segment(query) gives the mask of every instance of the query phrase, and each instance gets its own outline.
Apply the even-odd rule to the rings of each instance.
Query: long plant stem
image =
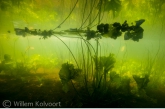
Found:
[[[54,30],[60,27],[70,16],[74,10],[79,0],[77,0],[75,4],[74,5],[74,6],[71,10],[69,14],[58,26],[54,29],[52,30]]]
[[[81,47],[82,53],[83,57],[82,55],[83,61],[83,65],[84,73],[84,77],[85,87],[88,93],[88,87],[87,89],[88,85],[87,80],[88,82],[87,73],[87,67],[85,65],[86,63],[85,58],[84,54],[85,56],[82,43],[82,39],[81,41]],[[87,61],[88,61],[88,60],[87,59]]]
[[[76,59],[70,48],[66,45],[66,43],[57,36],[56,36],[68,49],[72,55],[76,63],[78,68],[80,68]]]
[[[98,69],[99,70],[98,66],[99,68],[98,63],[98,39],[96,39],[96,67],[95,65],[96,69],[96,87],[98,84],[99,76],[98,72],[99,73]]]

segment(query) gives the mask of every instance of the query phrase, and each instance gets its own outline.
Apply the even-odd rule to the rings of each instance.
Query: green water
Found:
[[[0,94],[2,97],[0,101],[9,100],[12,102],[17,101],[35,102],[35,101],[58,102],[62,104],[54,107],[164,107],[165,87],[165,49],[164,51],[165,43],[165,26],[165,16],[164,12],[165,8],[165,1],[149,0],[97,0],[21,0],[1,0],[0,3],[0,85],[1,89]],[[80,29],[86,32],[88,26],[92,31],[97,31],[97,25],[104,23],[112,24],[115,22],[123,23],[126,19],[130,27],[131,24],[141,19],[145,19],[145,22],[140,26],[144,29],[143,38],[138,41],[128,40],[124,40],[124,32],[117,39],[113,39],[105,35],[101,35],[101,38],[91,38],[90,40],[86,40],[85,34],[67,32],[64,30],[71,30],[71,28],[75,28]],[[38,35],[26,34],[25,36],[16,34],[15,28],[23,29],[26,27],[30,30],[37,29],[43,31],[51,30],[57,32],[44,40],[42,35]],[[9,61],[4,57],[6,54],[10,56]],[[108,59],[109,54],[113,54],[113,56]],[[110,63],[114,57],[115,62]],[[21,107],[12,105],[12,107]],[[106,73],[105,69],[109,69]]]

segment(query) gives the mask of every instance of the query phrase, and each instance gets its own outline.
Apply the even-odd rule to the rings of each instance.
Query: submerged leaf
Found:
[[[108,73],[108,71],[109,71],[113,68],[116,61],[115,62],[114,54],[111,54],[110,52],[109,56],[103,56],[96,58],[96,56],[93,58],[96,66],[98,70],[104,70],[104,73]]]
[[[63,65],[62,63],[62,67],[59,73],[59,76],[61,80],[63,87],[63,89],[66,93],[69,89],[68,88],[68,82],[72,80],[73,79],[75,79],[80,75],[81,69],[75,69],[73,64],[64,63]]]
[[[134,75],[133,76],[133,77],[137,84],[139,89],[145,89],[147,86],[149,82],[149,75],[147,73],[145,76],[141,78],[140,76]]]

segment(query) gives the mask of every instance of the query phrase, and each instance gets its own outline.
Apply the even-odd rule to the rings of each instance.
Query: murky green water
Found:
[[[149,0],[150,1],[144,0],[92,0],[88,1],[82,0],[22,0],[1,0],[0,3],[0,85],[1,89],[0,94],[2,97],[0,101],[9,100],[12,102],[21,100],[28,102],[42,101],[51,102],[61,102],[61,106],[53,106],[56,107],[164,107],[165,87],[165,49],[164,51],[165,43],[165,33],[164,29],[165,24],[164,19],[165,1]],[[116,39],[112,39],[111,32],[115,31],[115,27],[111,30],[109,25],[109,32],[103,35],[96,27],[102,23],[110,25],[118,21],[121,25],[126,19],[129,26],[133,25],[134,31],[136,30],[136,21],[141,19],[145,19],[145,21],[139,26],[144,29],[142,38],[138,41],[134,41],[130,38],[129,40],[124,40],[126,31],[131,31],[127,29]],[[96,35],[91,36],[91,40],[87,40],[87,33],[93,31]],[[91,27],[89,32],[86,27]],[[19,107],[21,106],[16,106],[12,105],[12,107]],[[37,107],[35,104],[31,107]],[[101,36],[101,38],[95,37],[97,36]],[[47,105],[42,106],[47,108]],[[28,30],[25,29],[26,26]]]

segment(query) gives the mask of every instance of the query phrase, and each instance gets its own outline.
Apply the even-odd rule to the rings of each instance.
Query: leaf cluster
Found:
[[[104,73],[108,73],[108,71],[109,71],[113,68],[116,61],[114,57],[114,54],[111,54],[110,52],[109,56],[104,56],[98,57],[94,56],[94,58],[93,56],[94,62],[98,70],[103,70]]]
[[[70,81],[76,79],[80,74],[82,70],[77,68],[76,67],[75,69],[73,64],[69,64],[68,62],[63,64],[62,63],[62,67],[59,73],[59,76],[61,80],[63,86],[63,90],[66,92],[68,92],[69,89],[68,84]]]

